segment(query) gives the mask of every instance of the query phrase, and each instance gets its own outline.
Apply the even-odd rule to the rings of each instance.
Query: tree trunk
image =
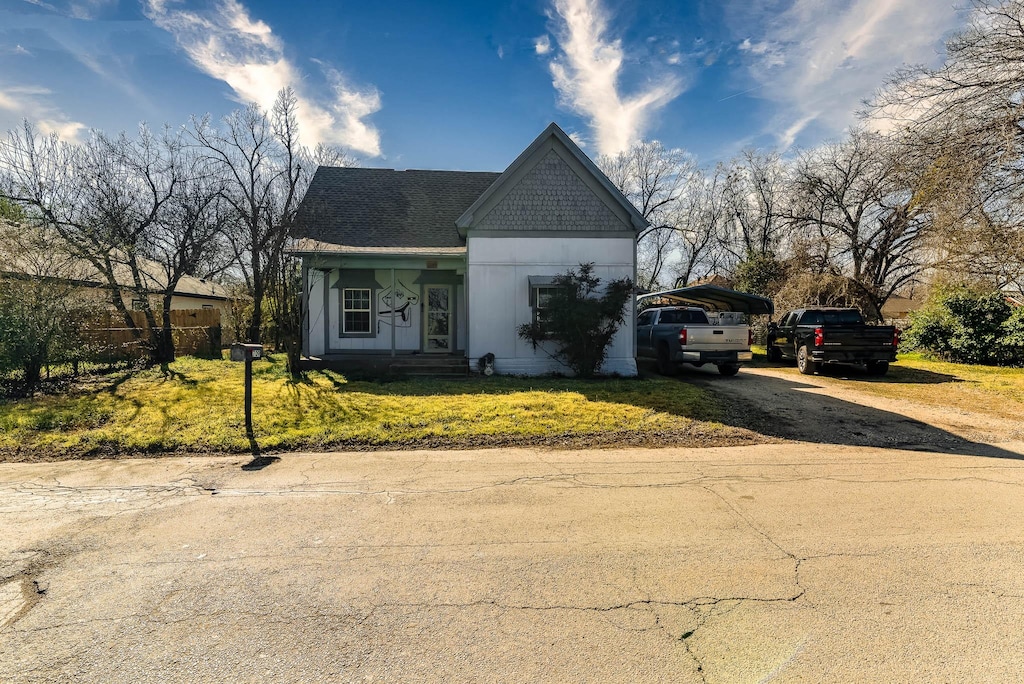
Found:
[[[171,322],[171,312],[170,308],[171,300],[171,296],[165,295],[163,299],[163,306],[160,327],[155,329],[155,338],[154,361],[162,366],[170,363],[175,360],[175,352],[173,340],[173,334]]]
[[[254,288],[253,297],[253,310],[252,315],[247,333],[247,343],[260,344],[262,323],[262,309],[263,293],[261,288]]]

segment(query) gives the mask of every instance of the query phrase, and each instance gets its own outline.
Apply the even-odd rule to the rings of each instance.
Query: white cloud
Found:
[[[46,101],[53,92],[45,88],[37,87],[10,87],[0,90],[0,110],[5,111],[15,119],[26,119],[35,124],[39,131],[45,134],[56,132],[61,138],[70,142],[78,142],[80,134],[86,130],[85,124],[70,119],[62,112]]]
[[[285,57],[283,43],[266,23],[251,18],[246,8],[237,0],[220,0],[213,11],[202,13],[170,8],[171,0],[146,0],[145,13],[158,26],[170,32],[194,64],[207,74],[226,83],[233,90],[236,100],[242,103],[255,102],[264,108],[270,108],[280,90],[290,86],[297,93],[299,102],[298,117],[301,135],[307,144],[334,143],[371,156],[380,156],[380,138],[378,129],[364,120],[381,109],[380,95],[376,88],[355,88],[338,70],[322,65],[330,86],[330,98],[312,94],[300,71]]]
[[[642,137],[644,128],[652,114],[682,93],[683,85],[678,76],[666,74],[632,95],[624,96],[619,93],[619,82],[625,54],[620,41],[605,38],[609,18],[598,0],[554,0],[556,31],[560,52],[550,65],[554,85],[564,105],[588,120],[600,154],[615,154],[624,150]]]
[[[759,58],[761,68],[769,69],[784,66],[786,62],[785,55],[781,47],[768,41],[752,42],[748,37],[739,44],[738,49],[743,52],[747,52]]]
[[[770,122],[770,130],[784,147],[797,142],[802,131],[810,129],[832,135],[839,134],[855,122],[857,108],[881,85],[888,74],[902,65],[919,63],[934,64],[939,59],[942,37],[963,21],[954,3],[931,0],[846,0],[840,3],[817,0],[797,0],[783,13],[772,13],[772,0],[733,0],[734,7],[726,6],[726,12],[742,7],[753,20],[748,25],[734,26],[734,31],[744,38],[737,47],[745,57],[750,75],[759,88],[758,95],[775,103],[777,112]]]
[[[551,42],[550,38],[546,33],[535,40],[534,46],[536,54],[541,55],[547,55],[551,50]]]

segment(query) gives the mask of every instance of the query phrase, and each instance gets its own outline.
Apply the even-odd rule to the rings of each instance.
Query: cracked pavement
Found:
[[[1024,672],[1024,442],[1003,442],[999,457],[833,444],[794,443],[702,449],[548,451],[532,450],[286,454],[263,470],[244,471],[245,458],[174,458],[0,465],[0,682],[378,681],[723,682],[812,681],[1020,681]]]

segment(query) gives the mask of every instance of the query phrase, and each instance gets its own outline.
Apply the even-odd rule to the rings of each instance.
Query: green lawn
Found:
[[[502,378],[413,379],[387,382],[348,381],[343,375],[328,371],[310,373],[305,381],[296,383],[287,378],[282,359],[273,357],[254,364],[254,425],[260,447],[266,450],[301,450],[561,444],[569,445],[670,443],[683,445],[749,442],[756,436],[718,423],[722,407],[704,390],[670,378],[586,380],[552,378]],[[225,361],[184,358],[172,364],[168,375],[158,368],[85,382],[71,394],[0,403],[0,460],[29,460],[176,452],[237,453],[248,451],[243,414],[243,365]]]

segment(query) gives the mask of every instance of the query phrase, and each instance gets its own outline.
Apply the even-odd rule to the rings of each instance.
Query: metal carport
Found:
[[[671,304],[699,306],[711,310],[740,312],[750,314],[774,314],[774,306],[771,300],[762,296],[737,291],[710,284],[704,284],[644,294],[637,297],[637,304],[642,305],[649,300],[661,300]]]

